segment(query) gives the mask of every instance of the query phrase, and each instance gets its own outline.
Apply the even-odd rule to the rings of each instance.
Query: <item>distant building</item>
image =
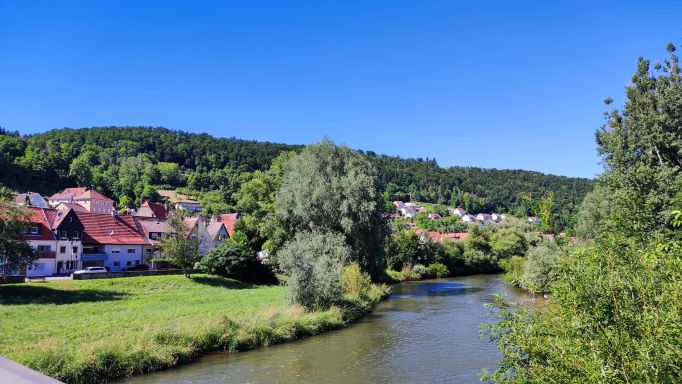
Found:
[[[92,189],[85,187],[76,187],[74,188],[67,188],[49,197],[49,205],[55,207],[61,203],[75,203],[85,208],[87,212],[92,213],[105,214],[109,214],[116,208],[113,200]]]
[[[539,217],[535,216],[529,216],[528,219],[529,222],[534,225],[540,225],[541,223]]]
[[[112,271],[118,271],[141,264],[143,260],[143,248],[150,244],[134,216],[124,215],[118,215],[113,212],[111,214],[77,213],[78,217],[84,226],[82,268],[93,266],[106,266]]]
[[[135,216],[156,218],[161,220],[165,220],[167,216],[167,211],[164,205],[151,202],[147,200],[147,201],[143,202],[139,209],[135,212]]]
[[[437,242],[442,243],[445,239],[458,240],[462,240],[466,239],[470,234],[466,232],[458,233],[443,233],[432,231],[416,230],[418,231],[414,231],[423,239],[427,237]]]
[[[466,214],[462,216],[461,221],[465,223],[472,223],[476,221],[475,217],[471,215],[467,214]]]
[[[460,207],[459,207],[449,210],[449,212],[455,215],[457,215],[461,217],[467,214],[467,211],[464,209]]]
[[[47,201],[39,194],[34,192],[28,192],[26,193],[20,193],[15,196],[15,203],[19,206],[33,207],[40,208],[49,208]]]
[[[476,216],[476,220],[482,222],[488,222],[493,221],[492,216],[491,214],[487,213],[480,213]]]
[[[430,219],[442,219],[442,216],[437,213],[431,213],[433,214],[429,214],[428,217]]]
[[[202,208],[201,204],[199,202],[193,201],[178,201],[175,205],[175,209],[178,210],[186,210],[190,212],[191,213],[197,213],[201,212]]]

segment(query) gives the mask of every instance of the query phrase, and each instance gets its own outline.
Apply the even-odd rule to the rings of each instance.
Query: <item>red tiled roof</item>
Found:
[[[123,215],[113,215],[77,212],[77,215],[84,227],[83,243],[90,244],[94,243],[99,244],[143,245],[150,244],[143,234],[142,229],[135,220],[133,216]]]
[[[68,209],[72,209],[77,212],[88,212],[86,208],[76,203],[69,203],[61,202],[54,208],[59,210],[60,208],[58,207],[62,206],[66,209],[62,209],[68,211]]]
[[[218,221],[224,224],[229,236],[232,237],[234,230],[235,225],[237,220],[238,220],[239,213],[230,213],[226,214],[222,214],[218,216]]]
[[[109,201],[113,202],[113,200],[96,191],[91,189],[87,189],[87,190],[80,194],[75,195],[74,200],[92,200]]]
[[[74,196],[79,195],[83,193],[87,190],[87,187],[74,187],[72,188],[67,188],[63,190],[52,195],[49,199],[51,200],[55,200],[72,199]]]
[[[151,202],[147,200],[140,206],[149,208],[152,212],[155,218],[162,219],[166,219],[167,215],[167,213],[166,209],[164,205]]]
[[[39,234],[35,235],[31,235],[30,233],[22,235],[25,240],[54,240],[54,236],[52,232],[51,228],[44,209],[40,208],[29,208],[30,214],[27,218],[31,224],[30,226],[39,226]]]

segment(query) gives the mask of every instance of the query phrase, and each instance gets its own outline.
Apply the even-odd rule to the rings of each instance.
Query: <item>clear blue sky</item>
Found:
[[[619,106],[623,101],[623,92],[639,56],[662,60],[667,42],[682,43],[682,1],[635,2],[411,1],[184,1],[38,1],[0,0],[0,126],[27,134],[55,128],[124,125],[158,126],[219,136],[302,144],[316,142],[326,135],[338,143],[383,154],[436,158],[439,164],[537,170],[562,175],[592,177],[602,169],[595,151],[594,132],[603,122],[604,98],[612,95]]]

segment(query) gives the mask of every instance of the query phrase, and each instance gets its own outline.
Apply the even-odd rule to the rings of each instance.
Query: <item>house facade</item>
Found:
[[[83,224],[84,228],[82,263],[83,267],[98,266],[108,267],[112,271],[120,271],[143,263],[144,247],[150,244],[133,216],[112,214],[84,213],[80,212],[78,216]]]
[[[84,233],[84,228],[77,215],[73,210],[62,211],[58,210],[38,208],[31,208],[30,222],[27,226],[23,236],[27,243],[37,251],[38,259],[24,270],[27,277],[49,276],[61,274],[68,274],[82,267],[82,240]]]
[[[49,205],[55,207],[61,203],[74,203],[79,205],[86,209],[86,212],[102,214],[109,214],[116,208],[113,200],[92,189],[85,187],[75,187],[73,188],[67,188],[64,190],[54,194],[49,199]]]

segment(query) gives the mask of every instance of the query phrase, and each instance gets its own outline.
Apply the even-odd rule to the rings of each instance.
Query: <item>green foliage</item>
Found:
[[[528,242],[522,232],[512,228],[499,228],[493,232],[490,239],[491,251],[500,259],[505,259],[514,256],[522,256],[528,251]]]
[[[519,256],[513,256],[507,260],[503,260],[500,265],[503,270],[505,270],[505,280],[512,284],[517,286],[521,286],[524,273],[526,258]]]
[[[577,236],[584,239],[596,239],[606,228],[606,222],[615,212],[616,208],[611,196],[608,195],[608,190],[597,184],[594,190],[586,195],[579,208],[576,218],[576,222],[575,231]]]
[[[290,341],[345,326],[372,308],[387,292],[383,287],[373,286],[365,299],[354,298],[343,302],[342,306],[323,311],[305,312],[299,307],[286,304],[286,288],[279,285],[252,285],[217,276],[196,275],[189,279],[179,276],[150,276],[120,279],[70,280],[0,286],[3,319],[0,323],[0,354],[67,383],[89,384],[111,382],[118,378],[171,368],[208,353],[238,351]],[[81,323],[89,326],[72,328],[66,333],[60,325]],[[16,324],[21,324],[22,332],[16,332]],[[99,336],[93,343],[93,335]]]
[[[360,265],[354,262],[343,267],[341,271],[340,278],[341,283],[345,288],[345,293],[353,297],[366,298],[371,290],[372,283],[369,275],[361,270]]]
[[[6,275],[11,275],[16,272],[23,266],[25,266],[37,259],[37,255],[35,251],[23,238],[23,234],[30,220],[31,211],[21,207],[17,207],[13,201],[5,200],[0,199],[0,279]]]
[[[191,270],[200,257],[199,251],[200,247],[200,236],[191,236],[192,228],[188,227],[181,212],[176,212],[168,216],[167,221],[169,229],[168,233],[162,239],[160,243],[160,247],[163,254],[163,260],[168,262],[181,268],[186,277],[190,276]]]
[[[383,249],[384,239],[387,233],[387,227],[382,211],[383,205],[382,198],[376,183],[376,170],[368,160],[357,152],[343,146],[336,146],[331,141],[325,140],[318,144],[309,146],[298,155],[289,160],[285,167],[286,172],[276,198],[277,218],[290,238],[298,233],[312,230],[342,234],[345,241],[351,251],[352,261],[358,262],[363,270],[378,278],[383,270]]]
[[[558,247],[546,243],[530,249],[523,268],[523,273],[520,286],[532,292],[549,292],[552,286],[557,280],[559,273],[561,263],[560,263],[563,253]]]
[[[228,276],[240,279],[244,279],[251,268],[255,268],[257,261],[252,251],[243,244],[236,242],[231,239],[227,239],[201,259],[199,264],[201,269],[210,274],[224,276]]]
[[[432,264],[427,267],[428,272],[427,272],[430,277],[440,278],[443,277],[449,276],[449,271],[446,265],[445,265],[441,263],[437,262]]]
[[[680,314],[682,310],[682,248],[679,243],[667,243],[645,248],[619,237],[609,237],[592,246],[576,249],[569,263],[563,269],[561,278],[553,290],[549,301],[537,311],[528,311],[500,302],[498,315],[499,323],[488,327],[489,334],[498,345],[503,357],[498,369],[487,379],[499,383],[673,383],[682,381],[681,366],[682,325]]]
[[[278,255],[281,269],[288,275],[288,283],[291,300],[311,310],[329,307],[340,302],[343,296],[344,288],[340,280],[340,268],[350,261],[352,252],[345,242],[342,234],[315,231],[311,232],[300,232],[279,251]]]

